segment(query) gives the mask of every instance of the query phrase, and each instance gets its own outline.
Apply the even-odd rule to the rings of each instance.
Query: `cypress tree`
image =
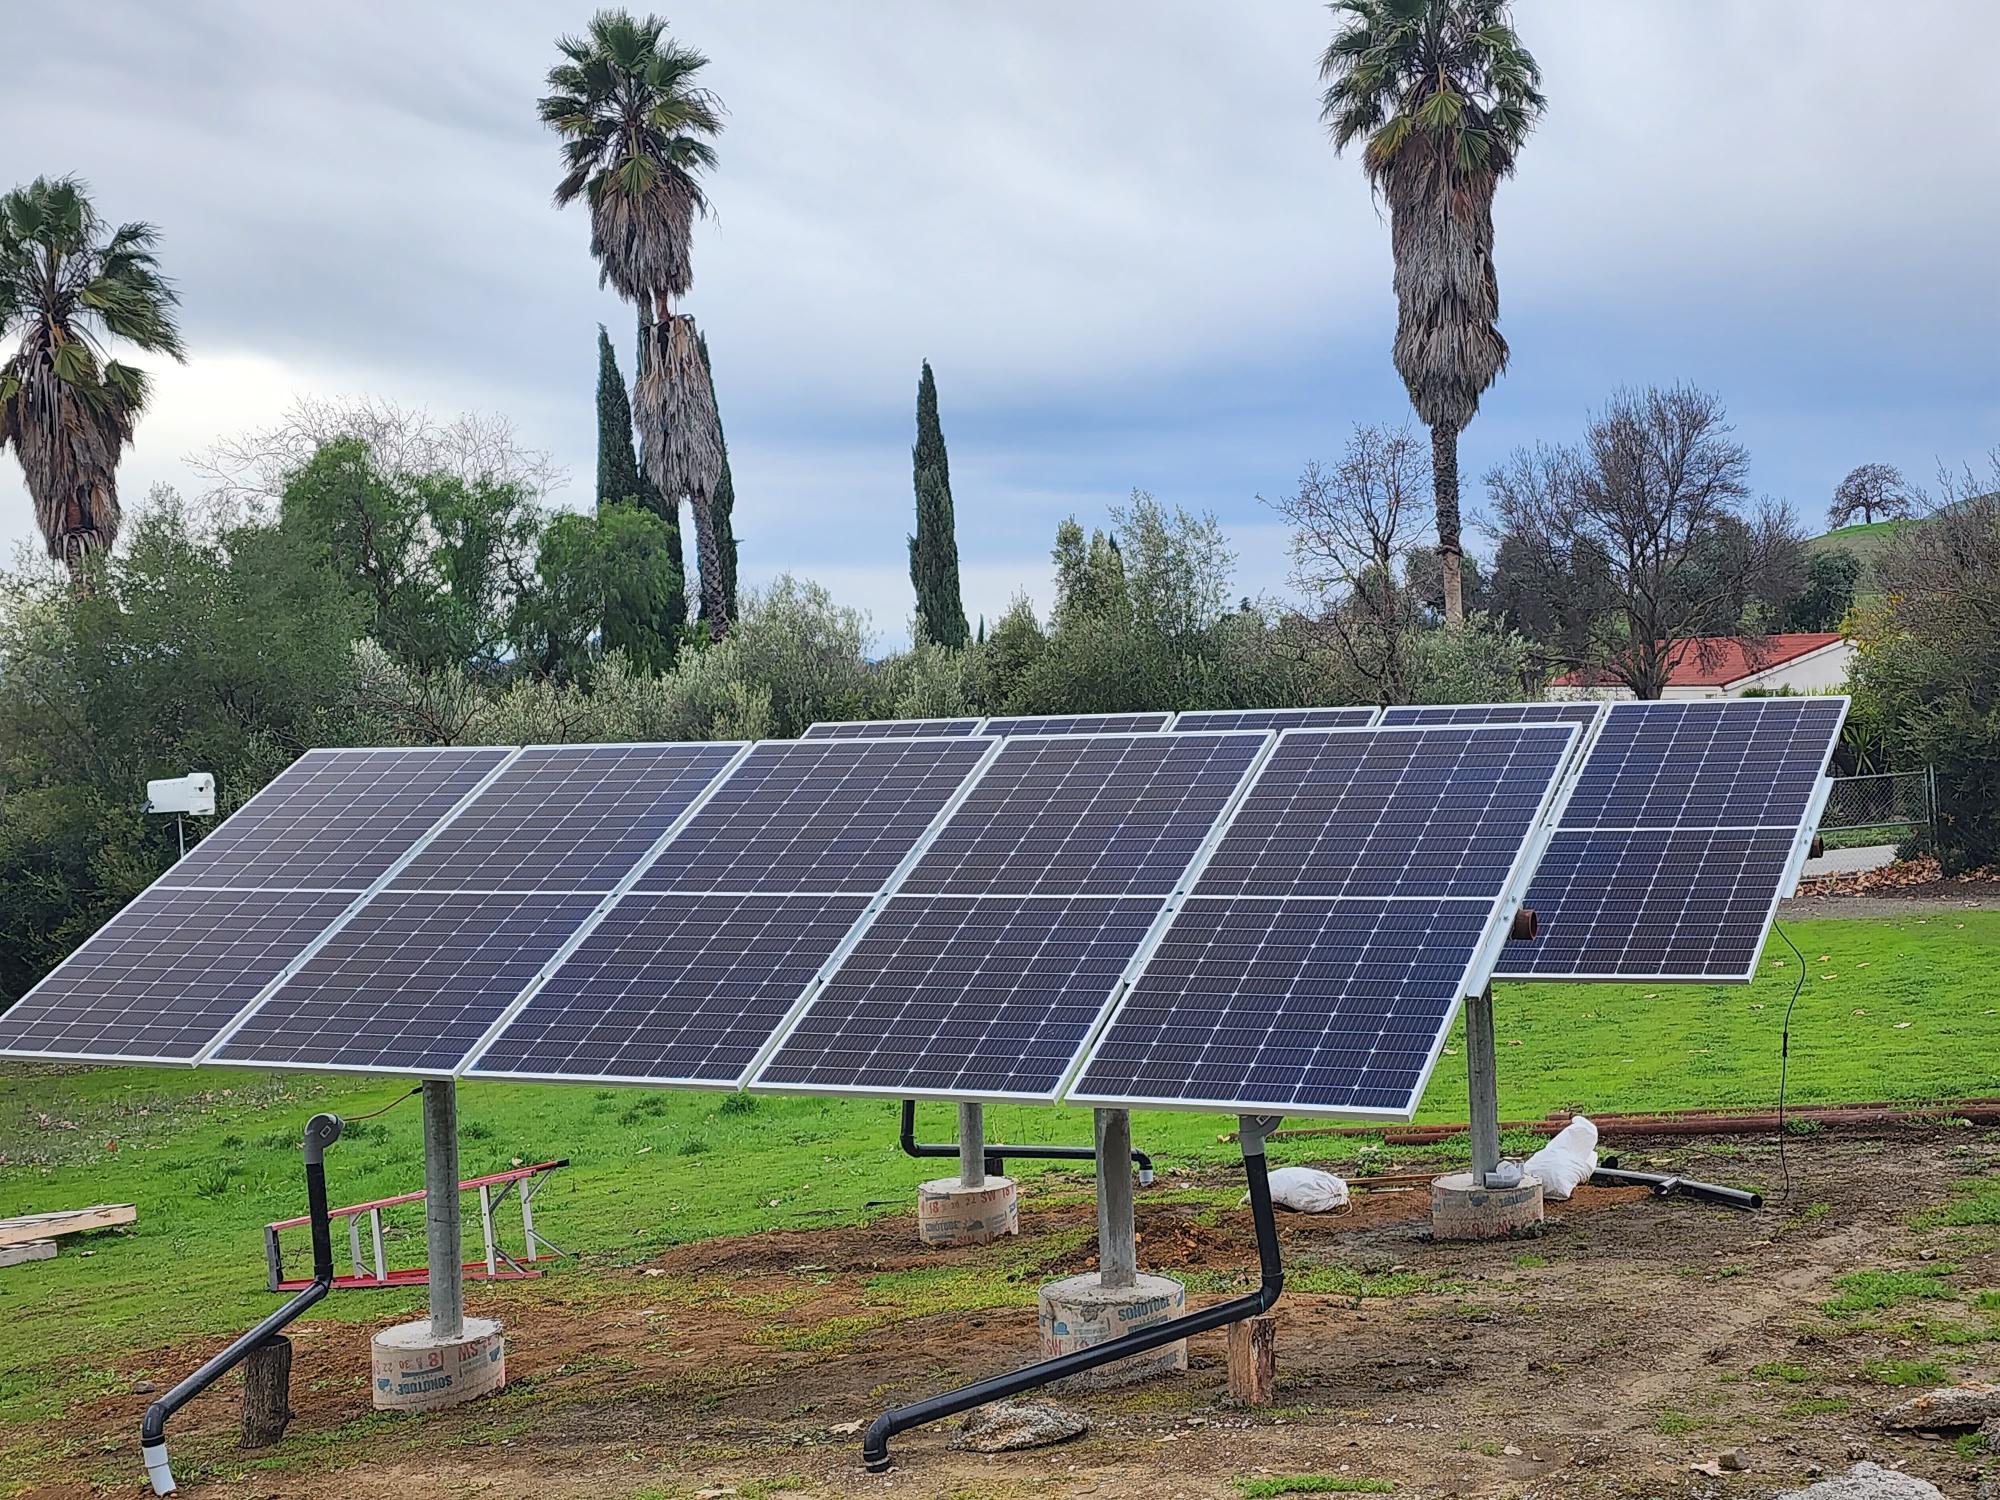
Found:
[[[949,483],[948,460],[938,414],[935,379],[927,360],[922,364],[917,403],[917,441],[912,450],[917,532],[909,538],[910,572],[916,598],[918,627],[924,638],[955,649],[967,645],[969,630],[962,602],[953,503]]]
[[[717,438],[722,454],[721,471],[710,504],[721,561],[722,591],[729,617],[733,621],[737,615],[737,572],[738,548],[732,522],[734,501],[733,480],[725,436],[722,431],[715,391],[713,371],[704,334],[698,339],[701,356],[709,378],[711,401],[717,409]]]
[[[641,506],[659,516],[666,525],[669,542],[668,549],[675,576],[682,582],[668,600],[664,626],[669,632],[676,632],[687,623],[686,570],[680,522],[679,496],[666,497],[661,494],[643,464],[639,468],[639,497]],[[648,341],[648,329],[643,302],[638,311],[638,345],[637,368],[643,373]]]
[[[603,324],[598,325],[600,364],[597,389],[598,437],[596,503],[600,512],[617,502],[638,505],[642,491],[634,447],[631,408],[612,345]]]

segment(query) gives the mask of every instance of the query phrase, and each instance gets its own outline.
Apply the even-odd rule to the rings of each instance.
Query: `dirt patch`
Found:
[[[1904,917],[1926,905],[1961,910],[2000,910],[2000,871],[1982,869],[1946,877],[1934,856],[1921,856],[1857,873],[1834,875],[1802,881],[1795,896],[1781,904],[1780,917],[1798,919],[1834,917],[1857,918]]]
[[[868,1477],[858,1468],[858,1429],[887,1407],[1026,1363],[1035,1348],[1034,1288],[1091,1265],[1093,1212],[1073,1187],[1025,1196],[1019,1241],[970,1251],[922,1251],[906,1218],[850,1229],[772,1234],[679,1247],[640,1269],[575,1265],[542,1282],[474,1290],[471,1310],[506,1321],[511,1385],[500,1397],[416,1421],[369,1415],[365,1327],[316,1321],[297,1330],[294,1428],[277,1448],[246,1456],[233,1447],[236,1393],[227,1385],[177,1416],[171,1439],[192,1500],[385,1500],[417,1494],[525,1497],[758,1495],[757,1480],[820,1496],[1231,1497],[1245,1475],[1311,1473],[1391,1481],[1399,1495],[1569,1497],[1766,1494],[1865,1450],[1967,1496],[1981,1464],[1934,1439],[1883,1432],[1872,1415],[1911,1392],[1883,1383],[1921,1367],[1991,1379],[2000,1357],[2000,1325],[1973,1296],[2000,1283],[2000,1230],[1918,1232],[1909,1221],[1967,1177],[2000,1171],[2000,1139],[1971,1130],[1909,1128],[1871,1137],[1833,1132],[1791,1144],[1793,1190],[1785,1204],[1748,1215],[1626,1191],[1584,1190],[1534,1238],[1473,1247],[1431,1243],[1422,1189],[1359,1195],[1347,1214],[1281,1220],[1290,1288],[1277,1307],[1281,1408],[1242,1413],[1225,1405],[1221,1334],[1196,1338],[1186,1376],[1071,1400],[1093,1419],[1092,1433],[1059,1449],[986,1458],[949,1451],[945,1424],[899,1437],[893,1473]],[[1255,1279],[1251,1228],[1225,1174],[1174,1175],[1139,1203],[1143,1264],[1188,1278],[1195,1302]],[[71,1414],[49,1437],[76,1460],[76,1483],[29,1492],[64,1497],[134,1491],[141,1396],[118,1396]],[[1778,1155],[1771,1141],[1619,1141],[1623,1161],[1779,1191]],[[1842,1275],[1901,1270],[1938,1294],[1838,1318],[1821,1310]],[[1754,1474],[1725,1488],[1688,1467],[1732,1446],[1750,1454]],[[133,1362],[188,1368],[207,1349],[136,1353]]]

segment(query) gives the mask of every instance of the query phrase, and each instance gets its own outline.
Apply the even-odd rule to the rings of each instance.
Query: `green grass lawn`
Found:
[[[274,1077],[232,1070],[106,1069],[86,1072],[0,1074],[0,1216],[119,1200],[139,1205],[135,1230],[69,1242],[59,1258],[0,1271],[0,1461],[6,1427],[43,1418],[83,1393],[185,1372],[184,1351],[147,1370],[127,1356],[196,1335],[240,1331],[273,1305],[263,1286],[262,1223],[304,1211],[297,1136],[315,1109],[358,1115],[393,1101],[407,1084],[330,1075]],[[557,1156],[573,1160],[537,1201],[538,1221],[553,1241],[601,1266],[637,1263],[670,1244],[716,1235],[838,1224],[910,1209],[915,1182],[943,1165],[910,1161],[896,1149],[893,1102],[741,1097],[687,1092],[469,1083],[461,1086],[462,1166],[467,1175]],[[1888,1098],[1924,1101],[1998,1091],[1991,955],[2000,951],[2000,913],[1938,912],[1886,921],[1827,920],[1793,925],[1808,977],[1793,1025],[1790,1097],[1796,1103]],[[1560,1107],[1606,1110],[1769,1104],[1776,1098],[1780,1025],[1799,966],[1775,939],[1755,984],[1731,987],[1504,985],[1496,992],[1503,1113],[1527,1119]],[[421,1119],[414,1099],[356,1130],[328,1154],[328,1176],[336,1204],[384,1196],[421,1186]],[[1164,1166],[1233,1160],[1226,1115],[1140,1114],[1134,1138]],[[1070,1109],[989,1108],[991,1140],[1089,1142],[1089,1115]],[[1420,1119],[1465,1119],[1463,1049],[1455,1035],[1426,1096]],[[334,1295],[313,1316],[374,1322],[420,1306],[421,1292]],[[406,1214],[391,1260],[421,1261],[421,1221]],[[1279,1161],[1329,1156],[1334,1143],[1302,1140],[1272,1147]],[[925,1134],[948,1134],[950,1110],[932,1105],[919,1116]],[[588,1265],[562,1272],[587,1299]],[[518,1243],[518,1214],[508,1213],[508,1244]]]

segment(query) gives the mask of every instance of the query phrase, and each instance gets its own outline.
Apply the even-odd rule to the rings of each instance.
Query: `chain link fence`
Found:
[[[1833,779],[1830,797],[1820,821],[1821,832],[1910,829],[1928,835],[1934,828],[1936,799],[1935,774],[1928,768],[1916,771],[1839,777]]]

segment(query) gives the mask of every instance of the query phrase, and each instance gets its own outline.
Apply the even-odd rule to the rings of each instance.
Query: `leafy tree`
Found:
[[[698,341],[704,370],[708,373],[710,399],[718,411],[716,440],[721,454],[720,470],[711,504],[716,532],[726,613],[732,619],[737,611],[738,542],[733,530],[734,493],[733,476],[729,461],[726,437],[722,431],[707,343],[704,335]]]
[[[1810,553],[1805,562],[1805,583],[1801,591],[1783,606],[1781,628],[1790,631],[1818,632],[1839,629],[1852,606],[1864,565],[1857,555],[1845,548],[1827,548]]]
[[[1389,202],[1398,314],[1394,361],[1420,419],[1431,429],[1434,496],[1447,622],[1463,618],[1457,438],[1476,412],[1479,397],[1506,367],[1509,346],[1499,332],[1492,207],[1499,180],[1511,174],[1533,124],[1545,107],[1538,66],[1516,36],[1505,0],[1334,0],[1342,25],[1321,58],[1322,116],[1338,151],[1365,140],[1362,160],[1370,182]]]
[[[916,532],[909,539],[910,574],[915,592],[917,628],[924,638],[954,649],[966,645],[968,630],[961,594],[959,560],[947,454],[938,414],[936,384],[927,359],[922,364],[917,401],[917,439],[912,451],[916,514]]]
[[[668,669],[675,659],[678,637],[659,628],[667,598],[681,587],[659,518],[628,503],[613,503],[593,515],[562,513],[553,518],[540,536],[535,570],[537,586],[519,597],[511,622],[511,634],[537,674],[559,682],[589,680],[600,649],[619,652],[636,668],[648,672]]]
[[[1896,531],[1874,562],[1884,587],[1881,604],[1862,613],[1857,631],[1856,704],[1878,727],[1897,766],[1934,768],[1938,786],[1938,854],[1948,874],[2000,863],[2000,451],[1995,451],[1988,474],[1950,479],[1942,502],[1930,515]]]
[[[1844,477],[1837,488],[1829,512],[1829,525],[1833,530],[1855,524],[1857,516],[1862,524],[1872,524],[1877,518],[1896,519],[1909,517],[1912,509],[1912,495],[1900,472],[1892,466],[1871,462],[1857,466]]]
[[[110,356],[105,340],[116,339],[183,361],[185,352],[172,314],[178,296],[157,269],[155,227],[135,221],[108,232],[80,181],[41,178],[0,198],[0,341],[18,336],[18,348],[0,367],[0,452],[11,444],[20,463],[48,554],[80,578],[91,556],[109,552],[122,523],[115,471],[149,395],[151,381],[144,371]]]
[[[1673,665],[1702,638],[1737,637],[1754,659],[1757,640],[1744,621],[1751,604],[1768,608],[1797,589],[1801,540],[1789,510],[1767,501],[1748,509],[1748,453],[1733,438],[1721,402],[1706,392],[1679,386],[1618,393],[1594,419],[1578,446],[1520,449],[1488,475],[1488,490],[1503,533],[1500,556],[1510,575],[1502,597],[1516,590],[1559,603],[1559,630],[1539,641],[1551,664],[1609,672],[1642,699],[1660,698]]]
[[[585,198],[591,212],[591,250],[600,265],[600,280],[637,305],[648,322],[632,405],[646,467],[663,496],[688,499],[694,520],[703,605],[712,637],[720,640],[730,626],[722,550],[712,506],[724,462],[711,386],[693,318],[673,309],[690,288],[693,221],[708,206],[700,175],[717,161],[708,140],[721,130],[721,103],[695,80],[708,61],[700,52],[667,38],[664,20],[608,10],[597,13],[582,36],[564,36],[556,43],[566,59],[547,73],[548,94],[539,101],[540,118],[564,138],[564,172],[553,194],[559,207]]]

